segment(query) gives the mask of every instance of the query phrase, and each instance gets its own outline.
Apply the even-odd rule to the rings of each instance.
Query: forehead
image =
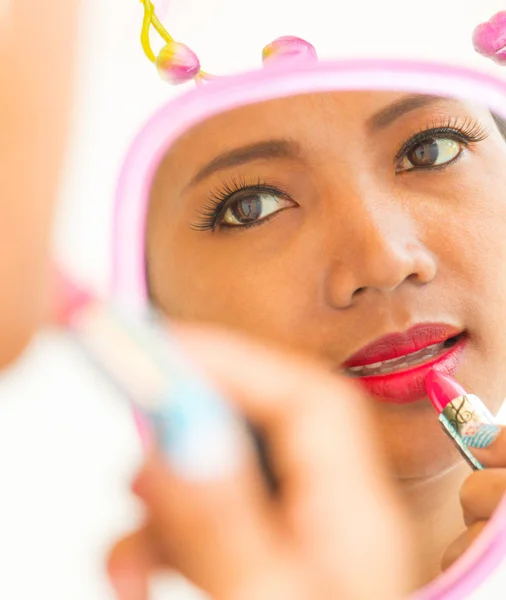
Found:
[[[377,121],[378,129],[405,114],[415,114],[421,110],[434,114],[450,109],[471,112],[486,112],[476,106],[448,98],[379,91],[348,91],[305,94],[248,105],[215,116],[199,124],[181,136],[172,146],[167,155],[174,156],[179,153],[185,154],[188,150],[201,152],[207,149],[244,142],[245,139],[251,140],[272,137],[276,134],[292,137],[319,126],[360,127],[371,124],[370,118],[379,112]],[[400,105],[401,111],[395,108]]]
[[[201,123],[186,133],[173,145],[171,152],[181,151],[187,146],[204,141],[214,143],[224,139],[244,136],[263,137],[273,129],[278,131],[302,129],[306,126],[313,126],[317,123],[341,120],[347,121],[351,118],[355,121],[363,121],[377,108],[392,103],[406,96],[406,94],[383,92],[332,92],[297,95],[244,106],[213,117]]]
[[[312,151],[321,144],[352,141],[368,142],[369,138],[385,132],[395,132],[397,122],[403,127],[403,136],[413,132],[413,128],[422,129],[441,124],[441,120],[462,121],[471,117],[482,122],[492,120],[486,109],[469,103],[448,98],[397,92],[371,91],[342,91],[298,95],[244,106],[207,119],[183,134],[170,148],[161,163],[155,180],[159,180],[160,176],[182,186],[185,181],[195,180],[195,174],[223,155],[270,140],[286,140],[295,144],[300,148]],[[265,154],[265,159],[278,157],[275,153]]]

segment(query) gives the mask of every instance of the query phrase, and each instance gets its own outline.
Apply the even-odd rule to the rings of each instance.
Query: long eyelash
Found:
[[[198,222],[191,224],[191,229],[198,231],[214,230],[215,229],[218,217],[222,210],[223,206],[223,201],[218,202],[211,197],[204,206],[196,212],[199,215]]]
[[[401,158],[407,154],[418,144],[436,135],[440,136],[446,134],[456,136],[467,146],[478,143],[486,139],[490,134],[489,130],[479,122],[468,117],[463,121],[458,117],[449,117],[442,121],[434,121],[423,128],[413,132],[396,155],[395,159],[396,163]]]
[[[199,231],[215,230],[228,202],[233,195],[240,191],[247,189],[283,193],[281,189],[276,189],[260,178],[249,180],[244,177],[234,177],[228,182],[223,182],[218,190],[210,192],[210,196],[202,208],[197,211],[199,218],[198,222],[191,225],[191,229]]]

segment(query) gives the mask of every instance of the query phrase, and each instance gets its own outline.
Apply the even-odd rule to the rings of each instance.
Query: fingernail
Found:
[[[161,450],[169,462],[171,469],[182,478],[192,482],[202,482],[225,478],[231,475],[239,469],[242,461],[245,438],[244,429],[240,420],[234,412],[223,400],[217,391],[200,379],[189,376],[177,379],[171,387],[167,400],[158,411],[151,416]]]
[[[463,441],[466,446],[474,448],[486,448],[490,446],[498,436],[500,432],[500,427],[494,424],[488,424],[482,423],[465,432],[465,435],[461,436]]]

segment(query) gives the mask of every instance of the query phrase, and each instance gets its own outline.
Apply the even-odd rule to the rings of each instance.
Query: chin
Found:
[[[409,486],[434,481],[448,474],[458,467],[462,465],[463,460],[459,453],[451,448],[447,449],[436,457],[428,457],[432,460],[412,461],[401,460],[397,457],[394,459],[393,474],[400,486]]]
[[[462,458],[447,435],[442,430],[434,410],[428,400],[406,407],[401,407],[373,402],[373,408],[378,434],[383,444],[392,475],[402,484],[432,480],[443,475],[462,463]]]

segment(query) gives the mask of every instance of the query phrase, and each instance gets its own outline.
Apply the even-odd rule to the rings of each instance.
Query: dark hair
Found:
[[[506,140],[506,119],[503,118],[496,115],[496,114],[492,113],[492,116],[494,120],[499,131],[504,139]]]

